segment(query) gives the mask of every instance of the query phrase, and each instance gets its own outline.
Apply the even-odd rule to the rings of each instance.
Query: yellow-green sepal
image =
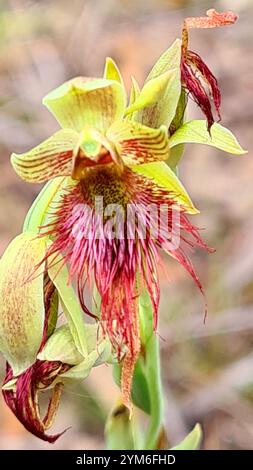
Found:
[[[154,162],[146,164],[131,166],[132,171],[147,178],[151,180],[160,187],[165,189],[171,193],[171,197],[180,205],[182,206],[187,213],[191,214],[195,214],[199,212],[194,206],[192,201],[186,190],[176,175],[170,167],[164,162]]]
[[[169,128],[169,135],[172,135],[178,128],[182,126],[185,120],[185,114],[187,102],[187,98],[186,93],[182,88],[180,97],[178,103],[175,116],[174,117]],[[170,149],[170,154],[169,159],[167,162],[172,169],[177,174],[178,169],[178,165],[183,155],[184,151],[184,144],[179,144]]]
[[[68,128],[80,132],[86,127],[94,127],[101,131],[105,131],[110,124],[116,119],[121,119],[123,115],[125,106],[125,90],[119,81],[104,79],[94,79],[82,77],[76,77],[62,85],[48,94],[43,100],[43,104],[49,109],[63,128]]]
[[[35,267],[39,264],[45,255],[46,251],[46,243],[44,239],[40,238],[36,238],[36,234],[32,232],[26,232],[15,238],[10,244],[0,260],[0,348],[5,358],[12,367],[14,375],[18,375],[34,363],[42,340],[45,316],[44,295],[44,262],[35,272]]]
[[[108,80],[111,80],[118,81],[124,88],[124,84],[122,76],[120,71],[117,65],[113,59],[109,57],[106,58],[106,59],[104,71],[104,78]]]
[[[140,91],[140,92],[135,101],[126,109],[125,113],[126,115],[131,114],[134,112],[150,106],[157,103],[162,96],[168,84],[168,82],[171,78],[172,74],[171,72],[166,72],[160,76],[153,79],[147,82]]]
[[[30,208],[26,216],[23,227],[24,232],[28,231],[32,231],[39,234],[41,226],[46,225],[48,217],[53,209],[52,205],[55,205],[63,189],[72,184],[75,184],[71,178],[61,177],[57,177],[47,183],[42,189]]]
[[[124,92],[125,98],[125,105],[126,107],[127,99],[127,94],[126,92],[124,83],[123,78],[119,69],[117,65],[113,59],[109,57],[106,58],[106,59],[104,71],[104,78],[108,80],[112,80],[116,81],[120,83]]]
[[[167,51],[166,50],[158,60],[150,72],[140,93],[139,100],[144,90],[150,90],[150,95],[154,94],[154,90],[156,90],[156,96],[158,99],[138,113],[138,121],[151,127],[158,127],[161,125],[165,125],[169,127],[175,115],[181,92],[181,42],[178,38]],[[157,84],[161,82],[159,93],[157,93]],[[167,77],[167,84],[166,81],[166,75]]]
[[[152,68],[146,79],[146,82],[157,77],[170,70],[176,68],[180,67],[181,59],[181,50],[182,42],[180,39],[176,39],[170,47],[159,57],[157,61]]]
[[[175,114],[176,107],[180,94],[180,82],[178,69],[174,69],[170,70],[159,76],[146,82],[135,102],[126,109],[126,115],[131,114],[137,111],[141,110],[138,114],[137,120],[147,126],[154,128],[164,125],[168,127]],[[173,107],[173,102],[177,103]]]

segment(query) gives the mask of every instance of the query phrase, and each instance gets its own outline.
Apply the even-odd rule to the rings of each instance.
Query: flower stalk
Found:
[[[150,450],[159,449],[159,439],[163,431],[164,407],[164,398],[162,386],[161,375],[160,355],[159,348],[159,340],[156,334],[153,333],[146,346],[145,357],[146,355],[146,366],[148,386],[150,391],[150,402],[151,410],[150,421],[145,441],[144,448]]]

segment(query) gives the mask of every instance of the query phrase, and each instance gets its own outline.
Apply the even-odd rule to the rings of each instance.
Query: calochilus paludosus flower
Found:
[[[56,281],[56,286],[51,279],[55,276],[55,266],[47,270],[45,262],[35,277],[27,281],[46,248],[45,239],[40,239],[32,232],[25,232],[14,239],[1,259],[0,272],[0,285],[1,297],[8,300],[1,306],[0,338],[1,337],[0,347],[7,360],[6,376],[3,387],[3,394],[5,401],[26,429],[41,439],[53,443],[63,432],[51,436],[46,433],[53,423],[58,407],[63,386],[66,382],[71,384],[83,379],[88,375],[91,368],[109,359],[111,352],[110,344],[98,334],[96,326],[88,325],[84,326],[79,305],[71,288],[66,289],[67,281],[67,272],[63,269],[61,279]],[[51,396],[45,416],[41,416],[39,404],[39,392],[52,389]],[[59,300],[69,323],[56,328]],[[70,312],[70,306],[75,309],[75,316],[73,319]]]
[[[182,33],[182,52],[181,73],[182,83],[206,116],[209,131],[215,120],[213,116],[212,105],[214,106],[218,119],[221,119],[220,111],[221,99],[221,95],[217,80],[216,78],[202,59],[197,53],[188,49],[189,37],[189,29],[201,28],[204,29],[214,28],[233,24],[237,21],[237,16],[234,12],[230,11],[219,13],[213,9],[209,9],[206,17],[192,17],[188,18],[184,21]]]
[[[27,416],[39,423],[39,435],[45,438],[45,429],[51,424],[59,394],[60,384],[75,366],[80,368],[88,353],[82,350],[87,326],[83,327],[80,310],[97,319],[100,333],[112,347],[122,365],[121,384],[123,404],[131,408],[131,385],[135,364],[142,347],[140,333],[139,299],[143,291],[147,292],[153,305],[154,329],[156,329],[160,293],[159,288],[158,266],[161,250],[175,259],[188,271],[202,292],[202,287],[187,254],[196,247],[208,250],[197,229],[190,221],[187,214],[194,214],[198,212],[178,177],[173,152],[187,142],[209,145],[237,155],[245,153],[231,132],[214,121],[206,106],[202,105],[194,90],[203,88],[199,78],[193,88],[192,56],[187,49],[186,33],[189,27],[208,24],[197,19],[184,22],[183,44],[178,38],[155,64],[141,90],[134,78],[129,101],[119,69],[112,59],[107,58],[103,78],[77,77],[63,84],[46,96],[43,101],[62,127],[54,135],[27,153],[12,155],[11,162],[16,173],[23,179],[31,183],[48,182],[27,216],[23,237],[29,228],[35,213],[40,214],[38,227],[32,227],[35,243],[46,245],[34,259],[32,250],[25,247],[24,256],[29,259],[24,277],[27,291],[40,279],[40,303],[47,305],[45,289],[41,276],[48,278],[52,289],[58,292],[69,324],[68,334],[73,337],[73,347],[77,350],[71,360],[62,353],[42,354],[43,349],[54,351],[55,338],[61,337],[61,347],[65,333],[55,331],[48,336],[47,322],[37,321],[33,314],[36,304],[29,303],[26,310],[18,306],[18,298],[22,293],[4,272],[4,266],[0,267],[3,280],[0,286],[0,295],[6,305],[0,309],[0,335],[10,342],[2,350],[9,364],[4,393],[8,404],[30,431],[36,431],[20,413],[22,406],[19,384],[26,374],[33,374],[26,392],[34,397],[42,382],[51,387],[56,386],[48,418],[42,423],[36,408],[36,398],[28,399],[29,405]],[[180,101],[186,91],[193,95],[208,119],[184,122],[184,114],[177,120]],[[35,345],[22,336],[22,348],[28,342],[32,348],[27,360],[23,362],[24,350],[20,350],[22,367],[15,367],[19,344],[19,328],[25,329],[33,317],[32,329],[41,333]],[[97,291],[100,299],[97,313],[89,304],[86,287]],[[205,67],[195,60],[196,67],[201,68],[203,78],[210,85],[212,97],[216,96]],[[10,259],[7,252],[7,262],[13,263],[13,280],[24,258]],[[11,285],[17,296],[14,306],[6,293]],[[67,306],[69,289],[72,297],[78,296],[73,305]],[[11,307],[13,320],[17,326],[15,332],[9,327]],[[212,21],[221,16],[212,12]],[[83,340],[77,333],[83,329]],[[174,236],[178,242],[170,243]],[[27,295],[31,301],[33,291]],[[102,360],[108,360],[109,352]],[[229,15],[221,14],[223,19]]]

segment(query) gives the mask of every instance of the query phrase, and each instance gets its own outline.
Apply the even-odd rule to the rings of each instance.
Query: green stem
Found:
[[[159,349],[159,341],[158,337],[153,330],[153,307],[147,292],[143,292],[139,300],[139,308],[141,337],[142,351],[135,367],[132,388],[132,400],[136,407],[146,412],[149,416],[149,424],[144,441],[140,433],[140,428],[136,419],[134,423],[128,422],[132,427],[132,432],[135,437],[134,444],[135,449],[140,449],[157,450],[160,438],[163,428],[163,421],[164,411]],[[123,449],[124,442],[122,442],[122,435],[128,435],[125,428],[123,433],[118,430],[116,424],[119,420],[112,419],[106,429],[106,434],[107,442],[115,447]],[[120,366],[114,366],[114,379],[120,387]]]
[[[163,395],[161,377],[160,357],[159,348],[159,340],[154,332],[146,345],[146,376],[150,393],[151,411],[149,427],[147,433],[144,448],[149,450],[153,450],[157,449],[157,445],[162,426],[164,411]]]

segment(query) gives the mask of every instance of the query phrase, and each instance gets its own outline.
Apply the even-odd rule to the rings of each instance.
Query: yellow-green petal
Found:
[[[221,124],[214,123],[209,134],[206,125],[206,121],[202,120],[194,120],[185,123],[174,133],[170,139],[169,143],[171,148],[177,145],[185,143],[196,143],[213,146],[214,147],[229,153],[236,155],[242,155],[248,152],[242,148],[237,140],[230,130],[220,125]]]
[[[44,264],[39,268],[35,274],[34,270],[35,266],[42,260],[45,254],[46,246],[44,239],[38,239],[34,233],[27,232],[20,235],[13,240],[5,252],[0,262],[0,349],[11,366],[15,375],[19,374],[28,368],[35,360],[42,340],[45,312],[44,305],[43,278]]]
[[[164,52],[152,69],[145,82],[143,89],[140,94],[141,95],[146,87],[150,86],[150,84],[166,76],[170,77],[167,83],[161,92],[158,101],[151,106],[146,108],[139,112],[138,117],[138,121],[142,122],[142,123],[151,127],[158,127],[161,125],[165,125],[169,127],[175,115],[181,92],[181,41],[177,39],[168,50]]]
[[[80,132],[86,127],[93,127],[104,132],[115,119],[119,119],[123,116],[125,105],[125,92],[124,88],[119,81],[103,79],[94,79],[82,77],[77,77],[65,83],[48,94],[43,100],[43,102],[56,118],[61,127],[73,129]]]
[[[153,129],[136,122],[128,120],[116,122],[109,128],[107,134],[108,139],[112,141],[116,147],[118,153],[126,165],[132,165],[164,160],[167,160],[169,156],[169,148],[168,133],[166,127],[162,126],[158,129]]]
[[[52,137],[51,137],[37,146],[32,150],[22,154],[17,154],[13,153],[11,157],[11,162],[15,171],[22,179],[31,183],[38,183],[45,182],[55,177],[62,176],[67,176],[71,174],[73,153],[79,137],[77,133],[69,129],[63,129],[55,133]]]
[[[165,189],[171,192],[175,201],[182,206],[183,206],[184,210],[190,214],[195,214],[199,212],[194,206],[186,190],[178,178],[165,162],[158,162],[156,163],[152,163],[140,165],[133,166],[131,167],[132,171],[145,177],[151,180],[155,183],[160,187]]]

